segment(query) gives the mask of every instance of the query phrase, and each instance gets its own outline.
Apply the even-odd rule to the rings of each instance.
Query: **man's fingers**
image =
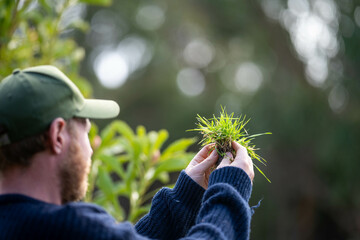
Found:
[[[229,166],[231,163],[233,159],[233,157],[231,153],[227,152],[226,154],[217,168],[221,168],[227,166]]]
[[[204,147],[199,151],[199,152],[193,159],[189,164],[185,171],[192,179],[205,189],[207,189],[209,171],[211,168],[216,162],[218,158],[218,156],[217,151],[213,150],[209,156],[209,154],[213,146],[212,145],[208,145]]]
[[[233,149],[236,151],[236,155],[235,159],[239,159],[244,160],[248,157],[248,153],[245,147],[240,145],[240,144],[234,141],[233,140],[232,145]]]
[[[196,161],[196,163],[200,163],[201,162],[208,157],[210,152],[211,152],[211,148],[213,147],[213,144],[209,144],[209,145],[204,146],[195,156],[193,159],[193,161]]]
[[[240,144],[234,141],[232,141],[232,146],[233,148],[237,153],[238,149],[242,146]]]
[[[232,145],[234,149],[236,152],[236,156],[234,161],[232,165],[243,169],[249,176],[251,180],[252,181],[254,177],[253,163],[252,160],[248,154],[247,149],[236,142],[233,142]]]
[[[199,163],[197,167],[199,171],[204,171],[208,170],[212,166],[215,164],[219,156],[216,150],[213,150],[209,156],[204,160],[200,163]]]

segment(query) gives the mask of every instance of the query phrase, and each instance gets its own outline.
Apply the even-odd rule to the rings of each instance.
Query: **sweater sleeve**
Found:
[[[153,204],[149,213],[137,223],[136,228],[137,232],[150,238],[163,239],[177,239],[187,234],[183,239],[189,240],[196,239],[222,239],[227,240],[232,239],[240,240],[249,239],[250,229],[250,222],[252,214],[248,203],[251,193],[252,187],[250,178],[242,169],[233,167],[224,167],[213,172],[210,176],[208,189],[202,194],[204,190],[182,171],[173,190],[165,188],[156,194],[153,200]],[[203,195],[202,204],[199,199]]]
[[[233,167],[224,167],[213,172],[210,177],[209,182],[209,188],[205,193],[203,199],[203,204],[200,210],[195,224],[188,233],[186,239],[234,239],[238,240],[249,239],[250,230],[251,210],[248,203],[252,188],[250,179],[246,173],[241,169]]]
[[[152,205],[149,213],[142,218],[135,226],[137,232],[141,235],[156,239],[178,239],[184,236],[194,224],[201,205],[201,201],[205,190],[188,176],[184,171],[182,171],[173,189],[165,188],[161,189],[154,197],[152,201]]]

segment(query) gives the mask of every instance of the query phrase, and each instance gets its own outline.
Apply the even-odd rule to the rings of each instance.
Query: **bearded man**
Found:
[[[119,223],[101,208],[93,204],[79,202],[85,195],[87,188],[87,179],[91,163],[92,150],[89,142],[88,133],[91,127],[89,119],[103,119],[116,117],[120,109],[116,102],[107,100],[84,99],[79,90],[66,75],[53,66],[39,66],[15,71],[0,83],[0,239],[150,239],[249,239],[250,223],[252,212],[248,204],[251,192],[254,174],[252,162],[245,148],[234,142],[233,146],[237,156],[233,159],[232,154],[228,153],[216,170],[209,175],[210,170],[215,164],[218,158],[217,151],[210,152],[211,146],[206,146],[198,152],[187,168],[181,172],[173,189],[163,188],[154,196],[150,212],[134,226],[127,222]]]

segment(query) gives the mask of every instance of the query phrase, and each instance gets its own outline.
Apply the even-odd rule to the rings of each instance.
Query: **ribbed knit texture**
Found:
[[[161,189],[153,198],[152,205],[150,212],[137,223],[135,227],[139,233],[155,239],[165,239],[169,240],[174,239],[178,239],[184,236],[193,224],[194,225],[197,214],[201,205],[201,200],[204,193],[204,189],[190,178],[183,170],[182,170],[173,190],[166,188]]]
[[[0,239],[10,240],[15,239],[49,239],[53,240],[60,239],[149,239],[227,239],[248,239],[250,226],[251,212],[247,202],[251,193],[251,182],[245,172],[240,169],[232,167],[227,167],[214,171],[210,176],[209,187],[206,191],[189,177],[185,172],[181,172],[174,189],[163,188],[154,196],[151,211],[134,226],[129,223],[116,223],[115,219],[108,214],[101,208],[93,204],[81,203],[72,203],[61,206],[50,204],[21,195],[14,194],[0,195]]]
[[[247,203],[249,201],[251,193],[252,187],[251,185],[251,181],[247,174],[241,169],[233,167],[226,167],[218,170],[213,174],[210,175],[209,183],[209,187],[217,183],[226,183],[232,185],[240,194],[244,199]],[[239,171],[241,172],[243,173],[239,173]]]
[[[246,173],[241,169],[233,167],[225,167],[214,171],[210,177],[208,190],[204,193],[203,204],[198,215],[195,226],[189,231],[188,236],[193,237],[190,239],[205,239],[210,240],[231,239],[238,240],[249,239],[250,231],[250,222],[252,213],[248,203],[251,193],[252,187],[250,179]]]

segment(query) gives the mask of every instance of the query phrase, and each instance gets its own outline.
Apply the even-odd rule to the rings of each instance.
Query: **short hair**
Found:
[[[0,147],[0,173],[5,171],[12,167],[20,167],[25,168],[31,165],[31,158],[37,153],[43,151],[48,148],[49,138],[49,128],[43,132],[39,134],[35,135],[7,145]],[[67,122],[66,126],[70,133],[73,133],[74,129],[73,128],[73,119],[76,120],[76,118],[72,118],[65,121]]]
[[[40,134],[26,138],[16,142],[0,147],[0,172],[3,172],[10,168],[14,166],[24,167],[25,168],[29,166],[31,157],[37,153],[42,151],[46,149],[48,141],[48,129],[46,131]]]

